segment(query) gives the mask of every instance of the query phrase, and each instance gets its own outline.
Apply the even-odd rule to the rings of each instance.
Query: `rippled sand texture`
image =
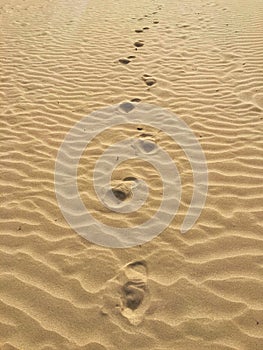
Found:
[[[1,187],[0,294],[0,350],[49,350],[53,349],[92,350],[146,349],[161,350],[231,350],[259,350],[263,348],[262,257],[262,187],[263,51],[262,32],[263,4],[261,0],[174,1],[76,0],[0,0],[0,35]],[[84,116],[99,108],[131,100],[155,104],[170,110],[187,123],[199,139],[207,158],[209,173],[209,191],[205,208],[192,230],[184,235],[179,232],[180,223],[185,215],[191,187],[191,169],[181,155],[174,159],[186,181],[183,189],[185,196],[177,217],[162,234],[149,243],[131,249],[107,249],[90,243],[79,236],[68,226],[57,204],[54,189],[54,167],[58,148],[69,129]],[[149,213],[145,207],[144,216],[150,215],[160,201],[156,191],[161,181],[156,177],[148,182],[153,195]],[[93,202],[94,193],[85,191],[85,160],[80,163],[80,186],[84,201]],[[101,144],[97,141],[83,156],[84,160],[99,153],[110,140]],[[122,176],[131,176],[143,169],[125,165]],[[111,223],[111,216],[107,213],[104,222]],[[167,148],[176,147],[167,139]]]

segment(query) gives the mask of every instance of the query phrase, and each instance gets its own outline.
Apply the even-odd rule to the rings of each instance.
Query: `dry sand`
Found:
[[[141,1],[111,0],[0,0],[0,33],[1,193],[0,288],[0,350],[7,350],[68,350],[133,350],[138,349],[171,350],[263,350],[262,215],[262,200],[263,40],[263,2],[259,0],[176,1],[172,0]],[[58,148],[69,129],[84,116],[99,108],[136,99],[169,109],[188,124],[199,139],[206,156],[209,170],[209,191],[205,208],[192,230],[183,236],[179,231],[191,191],[191,170],[183,157],[178,157],[178,167],[185,177],[184,198],[177,217],[163,233],[147,244],[127,249],[110,249],[95,245],[80,237],[66,222],[57,204],[54,188],[54,167]],[[95,195],[85,192],[85,162],[80,163],[80,188],[83,199],[95,200]],[[156,190],[161,182],[157,179],[148,182],[153,195],[149,208],[154,211],[159,199]],[[132,167],[128,164],[121,170],[138,177],[143,166]],[[115,217],[107,214],[94,202],[97,215],[110,223]],[[88,157],[103,149],[98,141],[86,153]],[[174,148],[168,139],[167,147]],[[142,213],[149,215],[145,206]]]

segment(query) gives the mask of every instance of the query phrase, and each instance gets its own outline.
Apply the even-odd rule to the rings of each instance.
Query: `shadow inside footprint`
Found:
[[[127,197],[128,195],[123,191],[116,189],[112,189],[112,191],[115,197],[121,201],[124,201]]]
[[[144,74],[142,78],[142,79],[146,84],[146,85],[150,87],[151,86],[155,85],[156,83],[156,79],[155,79],[150,76],[146,74]]]
[[[132,310],[136,310],[139,307],[143,300],[146,288],[146,286],[144,282],[140,281],[129,281],[122,287],[124,303],[126,307]]]
[[[135,48],[136,47],[140,47],[144,46],[144,43],[140,41],[138,41],[134,43]]]
[[[135,107],[132,103],[128,102],[123,102],[125,103],[120,104],[119,108],[123,111],[127,113],[128,113],[134,109]]]
[[[119,62],[122,64],[129,64],[130,62],[130,60],[125,58],[121,58],[120,60],[119,58]]]
[[[130,100],[132,101],[130,102],[134,102],[137,103],[141,102],[141,99],[139,98],[134,98]]]

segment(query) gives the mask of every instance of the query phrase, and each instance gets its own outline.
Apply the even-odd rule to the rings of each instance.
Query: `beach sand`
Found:
[[[134,1],[116,0],[0,0],[0,113],[1,157],[0,322],[0,350],[7,350],[133,350],[137,349],[166,350],[263,350],[262,251],[262,201],[263,43],[263,2],[259,0],[198,0],[194,1],[156,0]],[[158,237],[143,245],[124,249],[109,248],[96,245],[81,237],[68,225],[58,205],[54,188],[54,171],[57,152],[66,134],[75,123],[95,110],[127,101],[153,104],[169,110],[187,123],[198,139],[206,156],[209,173],[209,187],[205,207],[192,229],[183,235],[179,230],[187,209],[192,191],[191,167],[181,153],[173,153],[176,147],[169,138],[165,141],[184,180],[182,202],[176,217]],[[87,205],[92,203],[97,219],[116,226],[126,222],[109,211],[105,212],[90,187],[89,169],[118,131],[96,140],[84,153],[79,170],[81,196]],[[127,222],[128,227],[144,220],[159,207],[161,183],[153,169],[142,164],[131,166],[128,161],[120,170],[121,176],[147,176],[150,193],[149,203],[141,209],[141,216]]]

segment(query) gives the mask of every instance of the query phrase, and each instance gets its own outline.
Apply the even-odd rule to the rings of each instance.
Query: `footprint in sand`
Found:
[[[120,60],[119,58],[119,62],[122,64],[126,64],[126,65],[130,63],[131,61],[129,59],[125,58],[121,58]]]
[[[146,85],[150,87],[151,86],[155,85],[157,83],[156,79],[147,74],[144,74],[142,78],[142,79],[146,84]]]
[[[144,44],[142,40],[138,40],[140,41],[136,41],[134,44],[134,46],[138,48],[139,47],[145,46],[144,45]]]
[[[103,315],[107,315],[117,320],[121,321],[120,317],[128,320],[131,325],[139,325],[143,320],[146,312],[150,305],[150,295],[148,286],[147,265],[145,261],[135,261],[124,266],[115,278],[107,282],[104,294],[104,305],[101,311]]]
[[[149,294],[147,282],[147,266],[145,262],[141,261],[137,261],[127,265],[124,269],[124,280],[122,281],[121,294],[121,313],[124,317],[128,319],[130,323],[136,325],[142,322],[145,312],[149,305]]]
[[[137,57],[133,55],[131,55],[126,58],[123,58],[119,59],[119,61],[121,64],[125,64],[126,65],[130,63],[132,59],[134,59]]]
[[[142,33],[146,30],[149,30],[151,28],[147,27],[143,27],[143,29],[135,29],[135,32],[138,33]]]
[[[139,98],[134,98],[130,100],[132,101],[130,102],[134,102],[137,103],[141,102],[141,99]]]
[[[139,135],[139,140],[136,142],[135,147],[141,152],[139,153],[147,154],[152,153],[150,154],[156,153],[157,149],[158,150],[156,146],[156,140],[154,136],[155,135],[144,133],[143,133]]]

